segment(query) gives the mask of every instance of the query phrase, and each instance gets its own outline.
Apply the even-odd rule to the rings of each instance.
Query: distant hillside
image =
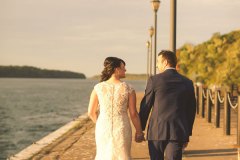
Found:
[[[51,70],[43,69],[38,68],[29,66],[0,66],[0,79],[1,77],[16,78],[75,78],[86,79],[86,76],[84,75],[85,74],[68,71]]]
[[[177,53],[179,60],[179,68],[181,72],[192,79],[196,81],[202,82],[206,84],[223,84],[227,85],[234,84],[240,84],[240,30],[237,30],[224,35],[220,35],[220,33],[216,33],[207,41],[203,43],[198,45],[186,44],[182,46],[182,47],[178,49]]]
[[[126,78],[123,79],[127,80],[146,80],[147,77],[146,74],[126,74]],[[100,75],[97,75],[92,77],[89,79],[93,79],[100,80]]]

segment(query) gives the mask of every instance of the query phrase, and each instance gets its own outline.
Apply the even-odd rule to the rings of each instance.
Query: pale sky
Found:
[[[0,0],[0,65],[26,65],[49,69],[67,70],[84,73],[88,77],[98,74],[102,71],[104,59],[108,56],[115,56],[123,59],[126,63],[127,73],[146,73],[146,63],[147,52],[146,43],[149,38],[149,33],[148,29],[154,24],[152,7],[149,0]],[[219,32],[223,34],[231,31],[240,29],[240,0],[178,0],[177,5],[177,47],[181,47],[185,43],[190,43],[197,44],[207,40],[211,37],[213,33]],[[161,0],[161,2],[158,14],[157,52],[163,49],[169,49],[170,28],[170,0]]]

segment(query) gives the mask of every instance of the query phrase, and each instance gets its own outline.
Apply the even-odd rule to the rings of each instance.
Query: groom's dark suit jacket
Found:
[[[195,117],[196,109],[196,102],[193,85],[192,81],[185,77],[181,75],[174,69],[168,69],[161,73],[156,75],[149,78],[148,81],[145,92],[145,94],[141,102],[140,110],[139,114],[143,130],[145,130],[146,125],[150,112],[151,112],[148,129],[147,140],[175,140],[183,142],[187,142],[192,134],[192,130]]]

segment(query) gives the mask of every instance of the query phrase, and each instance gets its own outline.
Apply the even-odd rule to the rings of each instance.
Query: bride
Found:
[[[136,107],[136,94],[133,88],[128,84],[120,80],[121,78],[125,78],[125,63],[123,60],[116,57],[107,57],[104,62],[104,68],[102,72],[101,78],[101,82],[95,85],[90,97],[89,105],[88,110],[88,114],[92,121],[96,123],[95,133],[96,145],[96,155],[95,160],[131,160],[131,148],[132,134],[130,122],[128,115],[129,110],[131,120],[136,130],[135,139],[136,142],[140,142],[144,139],[144,135],[141,126],[140,121]],[[98,107],[100,112],[98,115]]]

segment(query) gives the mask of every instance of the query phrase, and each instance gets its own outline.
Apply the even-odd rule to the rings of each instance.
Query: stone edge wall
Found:
[[[62,138],[70,132],[72,132],[82,127],[90,120],[88,117],[87,113],[84,114],[73,120],[68,123],[55,131],[49,134],[38,141],[27,147],[18,153],[8,158],[7,160],[25,160],[30,159],[34,156],[36,155],[47,147],[52,144],[58,140]]]

